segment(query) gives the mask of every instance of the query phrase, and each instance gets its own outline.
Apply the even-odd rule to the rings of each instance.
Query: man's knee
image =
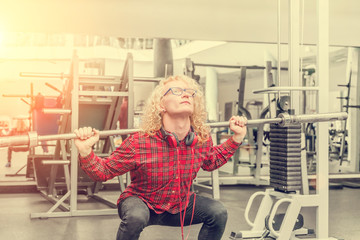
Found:
[[[217,209],[217,212],[216,210],[215,215],[216,217],[225,221],[227,221],[228,215],[227,209],[222,205],[221,204],[222,208]]]
[[[122,221],[120,225],[121,230],[124,231],[136,232],[140,231],[147,226],[150,218],[150,213],[148,207],[143,202],[143,201],[135,197],[129,197],[128,199],[124,200],[125,201],[118,206],[119,210],[119,217],[120,217]]]
[[[122,222],[123,220],[126,224],[130,224],[135,226],[144,227],[148,224],[149,218],[149,213],[145,211],[142,211],[138,209],[134,209],[133,211],[129,211],[124,217],[123,215]]]
[[[227,209],[219,202],[209,208],[209,214],[214,221],[218,223],[225,223],[227,222],[228,214]]]
[[[139,211],[138,209],[133,209],[132,211],[128,211],[127,213],[123,215],[122,220],[119,227],[116,240],[131,239],[138,239],[140,235],[143,230],[148,224],[149,218],[149,214],[147,214],[143,211]]]

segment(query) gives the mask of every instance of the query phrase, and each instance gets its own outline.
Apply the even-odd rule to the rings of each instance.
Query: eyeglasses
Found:
[[[173,95],[181,96],[183,93],[184,92],[188,93],[191,97],[194,97],[195,96],[197,91],[193,89],[184,89],[177,87],[172,87],[168,89],[163,96],[163,97],[170,91],[171,91]]]

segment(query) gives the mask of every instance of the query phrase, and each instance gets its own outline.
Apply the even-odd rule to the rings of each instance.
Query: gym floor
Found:
[[[11,168],[5,168],[6,160],[6,152],[0,148],[0,239],[13,240],[39,240],[43,239],[62,240],[92,240],[115,239],[116,232],[120,221],[117,215],[111,216],[96,216],[40,219],[30,219],[30,213],[47,212],[53,206],[38,193],[32,183],[24,181],[24,177],[6,177],[5,174],[16,172],[24,163],[22,159],[26,158],[26,154],[21,152],[13,154],[13,163]],[[360,235],[360,206],[358,202],[360,198],[360,190],[353,188],[344,188],[340,189],[331,189],[329,193],[329,236],[339,239],[358,240]],[[248,199],[254,192],[262,191],[266,188],[261,187],[238,185],[221,186],[221,201],[228,210],[228,222],[222,239],[229,239],[230,233],[250,229],[245,220],[244,213]],[[180,228],[157,226],[146,227],[141,236],[140,240],[172,240],[181,239],[181,233]],[[316,212],[314,208],[304,208],[301,212],[305,221],[304,226],[311,229],[316,229]],[[78,209],[88,209],[107,208],[102,204],[90,199],[83,195],[79,195]],[[116,201],[120,191],[101,191],[106,198]],[[189,240],[195,240],[201,225],[193,225],[190,229]],[[256,209],[251,209],[250,218],[254,218]],[[189,232],[189,227],[185,227],[184,231],[185,235]],[[24,187],[15,187],[23,183]],[[255,201],[254,206],[259,203]]]

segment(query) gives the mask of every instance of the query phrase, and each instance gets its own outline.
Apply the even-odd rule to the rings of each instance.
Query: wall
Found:
[[[277,43],[277,1],[251,0],[229,0],[225,2],[220,0],[186,0],[170,1],[154,0],[150,1],[144,0],[133,1],[129,0],[109,0],[105,1],[93,0],[54,0],[50,1],[36,0],[3,0],[0,9],[0,31],[23,32],[72,33],[125,37],[167,38],[251,42]],[[341,1],[329,1],[330,45],[343,46],[360,46],[360,2],[356,0],[343,0]],[[315,44],[317,40],[316,0],[304,0],[304,32],[304,43]],[[281,42],[287,42],[288,36],[288,0],[281,0]],[[302,13],[300,5],[298,10]]]
[[[12,95],[14,94],[19,95],[30,95],[30,86],[32,82],[35,96],[39,91],[45,96],[57,96],[58,93],[44,84],[47,82],[62,90],[63,82],[59,79],[30,78],[20,77],[20,72],[57,73],[68,73],[70,66],[70,61],[23,60],[19,60],[15,61],[9,60],[0,62],[0,69],[1,75],[0,80],[1,84],[0,91],[0,115],[6,115],[12,117],[20,115],[27,115],[30,107],[18,98],[13,98],[3,97],[3,94]],[[28,102],[30,102],[30,98],[23,98]]]

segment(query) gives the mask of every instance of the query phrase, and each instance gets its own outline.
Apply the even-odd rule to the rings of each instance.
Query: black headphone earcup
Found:
[[[177,136],[175,134],[171,133],[169,134],[167,134],[167,140],[171,147],[175,147],[179,146],[179,140]]]
[[[170,133],[161,128],[161,133],[168,143],[170,147],[178,147],[180,144],[180,142],[178,138],[175,133]],[[185,138],[185,145],[187,146],[194,147],[198,141],[196,133],[191,131]]]
[[[194,132],[190,132],[186,137],[185,140],[185,144],[188,146],[192,147],[196,145],[197,141],[197,137],[195,133]]]
[[[165,130],[162,127],[160,130],[162,135],[166,140],[168,143],[170,147],[177,147],[179,145],[179,141],[176,135],[174,134],[169,133]]]

